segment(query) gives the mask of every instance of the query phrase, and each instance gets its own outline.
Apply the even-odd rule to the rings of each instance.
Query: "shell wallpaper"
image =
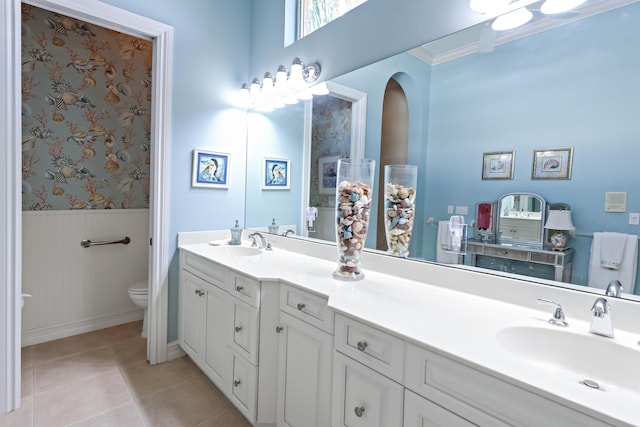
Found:
[[[22,9],[22,174],[23,210],[116,209],[148,208],[149,204],[152,42],[86,23],[23,3]]]
[[[318,158],[336,155],[341,158],[349,158],[351,154],[351,132],[352,102],[329,95],[324,96],[314,96],[312,114],[312,135],[310,189],[310,206],[323,207],[335,207],[335,194],[328,195],[320,194],[319,189]]]

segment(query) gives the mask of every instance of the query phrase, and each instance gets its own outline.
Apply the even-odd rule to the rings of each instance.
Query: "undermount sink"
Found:
[[[640,381],[640,348],[632,348],[619,344],[613,339],[590,335],[584,335],[561,329],[518,326],[501,329],[497,334],[497,341],[505,350],[521,359],[541,369],[564,376],[569,376],[587,386],[606,391],[617,387],[637,394]]]
[[[232,256],[246,257],[250,256],[254,256],[262,254],[263,252],[260,248],[247,246],[218,245],[220,246],[212,246],[214,251],[224,251],[227,255]]]

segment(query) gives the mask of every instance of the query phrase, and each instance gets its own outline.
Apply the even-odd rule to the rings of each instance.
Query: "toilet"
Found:
[[[129,287],[128,292],[131,299],[137,306],[144,309],[144,314],[142,331],[141,338],[147,338],[148,299],[148,281],[141,281]]]

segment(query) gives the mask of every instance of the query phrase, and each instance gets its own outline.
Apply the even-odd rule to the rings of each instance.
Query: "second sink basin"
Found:
[[[539,368],[556,373],[573,377],[579,382],[595,381],[599,389],[606,391],[612,387],[620,388],[637,393],[640,382],[640,348],[630,348],[620,344],[612,339],[591,335],[584,335],[565,330],[534,327],[519,326],[501,329],[497,334],[497,339],[500,345],[509,352]]]

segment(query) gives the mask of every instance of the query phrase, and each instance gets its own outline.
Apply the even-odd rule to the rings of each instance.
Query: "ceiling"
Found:
[[[587,0],[584,4],[572,11],[557,15],[545,15],[539,12],[540,2],[534,3],[527,7],[533,12],[534,16],[530,22],[516,29],[498,32],[491,29],[491,20],[474,26],[410,50],[410,53],[431,65],[435,65],[477,52],[490,52],[496,46],[572,22],[640,1],[640,0]]]

